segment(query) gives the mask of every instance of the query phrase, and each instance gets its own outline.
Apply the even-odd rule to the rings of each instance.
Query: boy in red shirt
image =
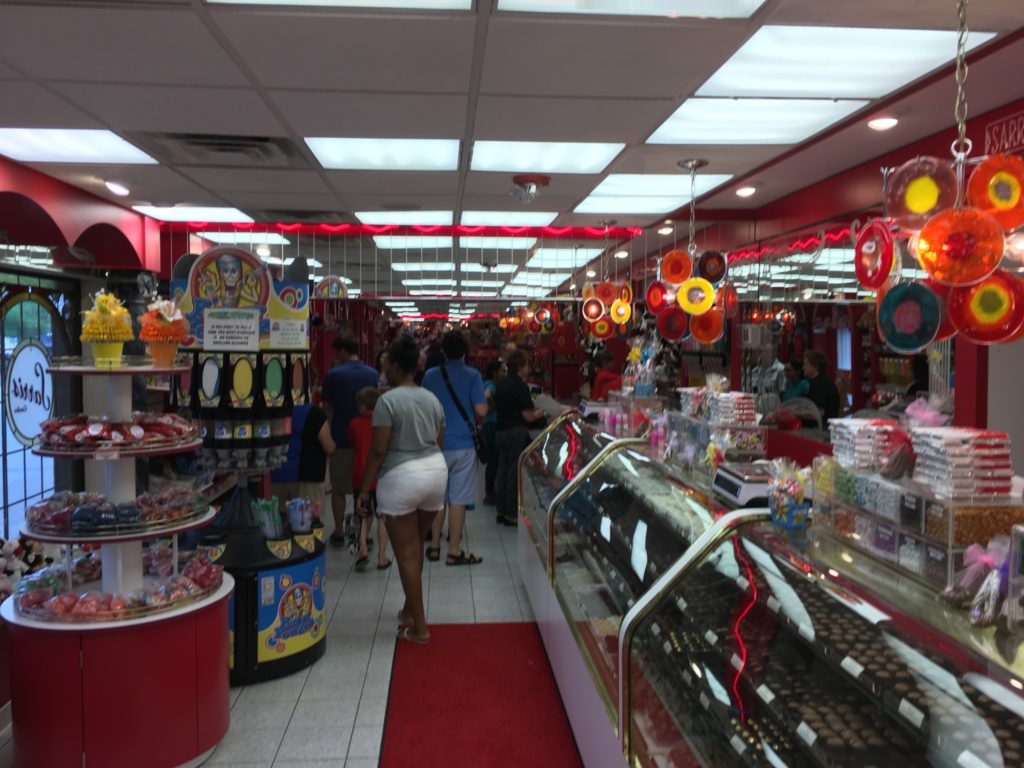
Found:
[[[591,400],[605,400],[611,391],[622,389],[622,375],[615,371],[615,359],[613,354],[605,350],[595,355],[595,363],[598,367],[591,393]]]
[[[352,473],[353,487],[357,497],[362,488],[364,475],[372,440],[372,427],[373,411],[380,394],[376,388],[368,387],[358,390],[356,398],[358,416],[350,422],[348,436],[354,452]],[[369,563],[367,537],[372,518],[377,517],[378,539],[379,543],[377,561],[377,570],[384,570],[392,564],[386,556],[388,538],[382,516],[377,513],[374,482],[368,501],[368,507],[373,514],[362,519],[360,524],[358,556],[355,564],[356,570],[364,570]]]

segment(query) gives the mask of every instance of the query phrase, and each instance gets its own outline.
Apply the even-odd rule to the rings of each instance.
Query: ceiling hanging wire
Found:
[[[966,84],[968,73],[966,54],[968,37],[967,8],[967,0],[956,0],[957,20],[957,38],[955,70],[956,94],[954,112],[957,130],[957,137],[952,146],[956,174],[957,192],[955,208],[959,209],[963,207],[965,164],[972,149],[972,143],[966,136],[966,126],[968,111]]]

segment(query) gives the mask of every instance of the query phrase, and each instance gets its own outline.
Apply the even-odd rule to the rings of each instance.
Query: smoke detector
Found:
[[[523,174],[514,176],[512,179],[514,186],[510,193],[511,197],[521,204],[528,205],[532,203],[536,198],[541,188],[546,187],[550,184],[550,176],[539,174]]]

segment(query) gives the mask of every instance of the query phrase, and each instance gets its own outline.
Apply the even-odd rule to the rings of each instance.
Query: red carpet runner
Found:
[[[531,623],[433,625],[431,643],[421,646],[398,640],[391,682],[380,764],[382,768],[507,768],[576,768],[582,764],[536,627]]]

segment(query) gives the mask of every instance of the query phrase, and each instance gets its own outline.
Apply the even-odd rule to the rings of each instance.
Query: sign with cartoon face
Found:
[[[261,597],[258,613],[258,642],[257,659],[259,663],[275,660],[307,650],[324,639],[326,631],[325,588],[325,557],[321,557],[290,567],[260,572],[256,575]]]

